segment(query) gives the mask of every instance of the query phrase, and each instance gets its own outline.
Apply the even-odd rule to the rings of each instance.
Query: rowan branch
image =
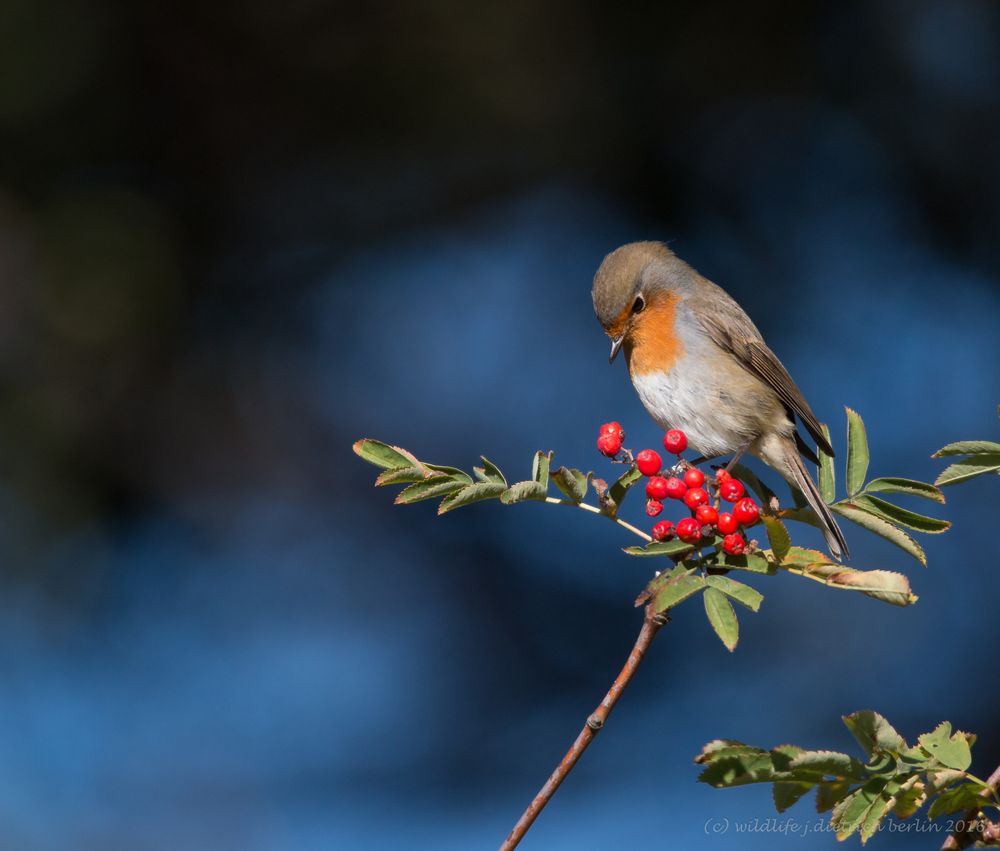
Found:
[[[583,753],[603,727],[610,713],[637,670],[658,631],[669,620],[665,613],[657,614],[647,605],[642,627],[625,664],[601,702],[588,718],[580,733],[566,754],[516,824],[507,838],[500,847],[500,851],[510,851],[518,845],[555,792],[579,760]]]
[[[970,847],[976,842],[982,840],[997,840],[998,826],[992,822],[980,817],[980,810],[970,809],[959,822],[961,829],[957,828],[946,840],[942,847],[941,851],[957,851]],[[986,787],[981,794],[984,799],[996,798],[998,787],[1000,787],[1000,766],[998,766],[985,782]]]

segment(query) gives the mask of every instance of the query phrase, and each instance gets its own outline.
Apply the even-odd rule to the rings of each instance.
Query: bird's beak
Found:
[[[612,343],[609,358],[609,364],[613,363],[621,348],[624,340],[624,335],[612,339]]]

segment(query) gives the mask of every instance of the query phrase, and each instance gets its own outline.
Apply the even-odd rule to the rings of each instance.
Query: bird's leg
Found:
[[[753,442],[752,440],[737,449],[733,456],[724,469],[729,473],[735,465],[738,464],[741,459],[749,449]]]
[[[688,469],[694,468],[723,456],[716,455],[711,456],[700,456],[692,461],[688,461],[681,459],[672,467],[666,472],[670,476],[679,476]]]

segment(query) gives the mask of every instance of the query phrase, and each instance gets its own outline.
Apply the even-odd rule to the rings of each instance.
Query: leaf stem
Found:
[[[518,845],[562,782],[567,777],[591,742],[604,725],[610,713],[638,668],[658,631],[668,621],[665,614],[655,614],[651,607],[647,605],[642,627],[625,664],[603,699],[586,721],[581,731],[566,754],[525,811],[501,846],[499,851],[511,851]]]
[[[572,506],[602,516],[606,517],[647,542],[652,542],[651,536],[625,521],[617,517],[612,517],[597,507],[586,503],[552,497],[546,497],[545,502],[550,504]]]
[[[981,829],[977,809],[969,809],[959,822],[963,829],[956,829],[946,840],[942,846],[942,851],[953,851],[970,847],[980,838],[979,834]],[[966,778],[987,787],[982,791],[982,796],[987,799],[991,797],[997,801],[997,790],[1000,785],[1000,766],[998,766],[985,782],[965,771]],[[991,826],[989,822],[985,822],[987,826]]]

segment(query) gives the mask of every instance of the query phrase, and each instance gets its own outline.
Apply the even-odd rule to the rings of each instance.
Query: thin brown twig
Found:
[[[583,753],[604,725],[610,713],[638,668],[656,634],[668,619],[664,613],[656,614],[647,605],[642,627],[633,647],[622,669],[601,702],[588,718],[580,733],[566,754],[533,800],[500,847],[500,851],[510,851],[518,845],[562,782],[576,765]]]
[[[960,830],[958,827],[946,840],[942,847],[942,851],[958,851],[969,847],[979,840],[984,838],[984,827],[996,827],[990,822],[979,819],[979,810],[968,810],[959,822]],[[986,781],[987,789],[983,789],[982,796],[987,799],[995,796],[996,792],[1000,786],[1000,766],[998,766]]]

